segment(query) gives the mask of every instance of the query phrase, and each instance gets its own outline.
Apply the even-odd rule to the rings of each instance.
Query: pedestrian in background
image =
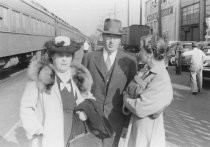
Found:
[[[121,135],[122,129],[125,124],[127,117],[122,113],[123,97],[123,91],[127,85],[133,78],[137,71],[136,58],[128,54],[120,48],[121,44],[121,38],[123,34],[121,30],[121,21],[114,19],[106,19],[104,25],[104,30],[99,30],[102,34],[104,45],[102,48],[93,52],[86,54],[85,55],[82,62],[89,70],[92,75],[93,79],[93,85],[91,91],[96,99],[97,104],[105,114],[109,121],[114,131],[113,137],[101,140],[103,147],[117,147],[118,145],[119,139]]]
[[[203,64],[205,61],[206,56],[203,51],[198,48],[199,47],[197,43],[193,42],[192,45],[193,49],[189,51],[187,51],[183,53],[182,52],[182,56],[191,56],[190,59],[191,57],[190,70],[190,74],[191,90],[193,95],[196,95],[199,91],[200,93],[202,89],[203,79],[202,71],[203,69]]]
[[[23,94],[21,103],[20,114],[23,126],[26,131],[28,138],[32,140],[32,146],[47,147],[65,147],[70,136],[71,135],[73,139],[77,135],[84,132],[85,127],[82,122],[78,119],[76,115],[73,111],[76,106],[84,100],[79,90],[79,87],[76,83],[74,77],[77,77],[77,70],[88,71],[84,66],[73,65],[72,61],[74,57],[74,53],[81,47],[77,44],[71,43],[69,38],[64,36],[58,36],[53,40],[46,43],[46,47],[48,51],[50,61],[48,62],[35,61],[30,64],[28,71],[29,80],[27,83]],[[72,132],[73,129],[77,131],[78,134]],[[92,80],[91,78],[88,80]]]
[[[173,98],[173,92],[170,77],[165,66],[164,60],[167,48],[166,44],[162,38],[158,38],[155,36],[149,36],[142,42],[144,42],[139,54],[140,60],[148,66],[148,70],[138,73],[126,89],[124,93],[124,104],[127,109],[133,114],[131,121],[129,125],[130,126],[128,132],[131,132],[126,137],[128,144],[124,147],[165,147],[165,132],[163,118],[163,111],[171,102]]]
[[[176,66],[175,64],[176,74],[179,75],[181,74],[182,67],[181,69],[181,53],[184,47],[185,47],[183,44],[183,48],[181,44],[180,44],[178,45],[177,45],[175,53],[175,62]]]
[[[85,41],[83,45],[83,47],[84,53],[88,53],[90,46],[89,42],[86,40]]]

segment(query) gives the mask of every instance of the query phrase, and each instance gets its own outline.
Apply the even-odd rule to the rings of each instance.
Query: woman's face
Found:
[[[142,47],[139,53],[139,58],[141,59],[139,59],[142,63],[147,64],[149,63],[150,59],[152,54],[148,53],[145,49],[146,48]]]
[[[72,56],[73,58],[72,54],[68,53],[55,53],[52,58],[53,62],[54,65],[57,71],[63,73],[67,71],[70,67],[72,60]]]

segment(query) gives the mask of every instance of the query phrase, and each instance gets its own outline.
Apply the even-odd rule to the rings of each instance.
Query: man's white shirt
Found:
[[[117,52],[117,50],[115,51],[110,54],[111,66],[112,66],[115,60]],[[108,52],[104,49],[103,48],[103,53],[104,61],[106,62],[108,56]]]

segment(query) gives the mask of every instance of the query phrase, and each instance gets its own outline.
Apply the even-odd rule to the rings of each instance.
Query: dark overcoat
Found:
[[[112,127],[116,133],[116,136],[120,137],[119,136],[124,125],[126,120],[126,116],[122,113],[123,98],[122,94],[125,88],[128,84],[133,78],[137,71],[136,57],[129,54],[124,51],[120,48],[119,48],[116,55],[115,61],[113,65],[110,78],[107,81],[106,76],[107,72],[105,63],[103,55],[103,49],[98,50],[87,54],[83,57],[82,63],[90,72],[92,76],[93,80],[93,84],[92,89],[91,91],[96,99],[97,104],[105,114],[111,124]]]

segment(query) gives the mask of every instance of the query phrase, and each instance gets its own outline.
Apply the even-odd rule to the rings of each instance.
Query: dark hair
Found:
[[[151,39],[147,40],[148,42],[147,44],[145,39],[144,41],[143,40],[144,44],[143,46],[147,53],[151,54],[152,53],[153,53],[154,59],[159,61],[164,59],[166,53],[167,47],[167,45],[163,38],[156,36],[149,36],[150,38]],[[149,37],[145,38],[146,39],[149,39],[147,38]]]
[[[51,63],[53,63],[52,57],[55,56],[53,55],[59,52],[51,51],[48,50],[47,53],[48,58],[47,61]],[[70,54],[72,55],[72,61],[74,59],[75,55],[75,53]]]

